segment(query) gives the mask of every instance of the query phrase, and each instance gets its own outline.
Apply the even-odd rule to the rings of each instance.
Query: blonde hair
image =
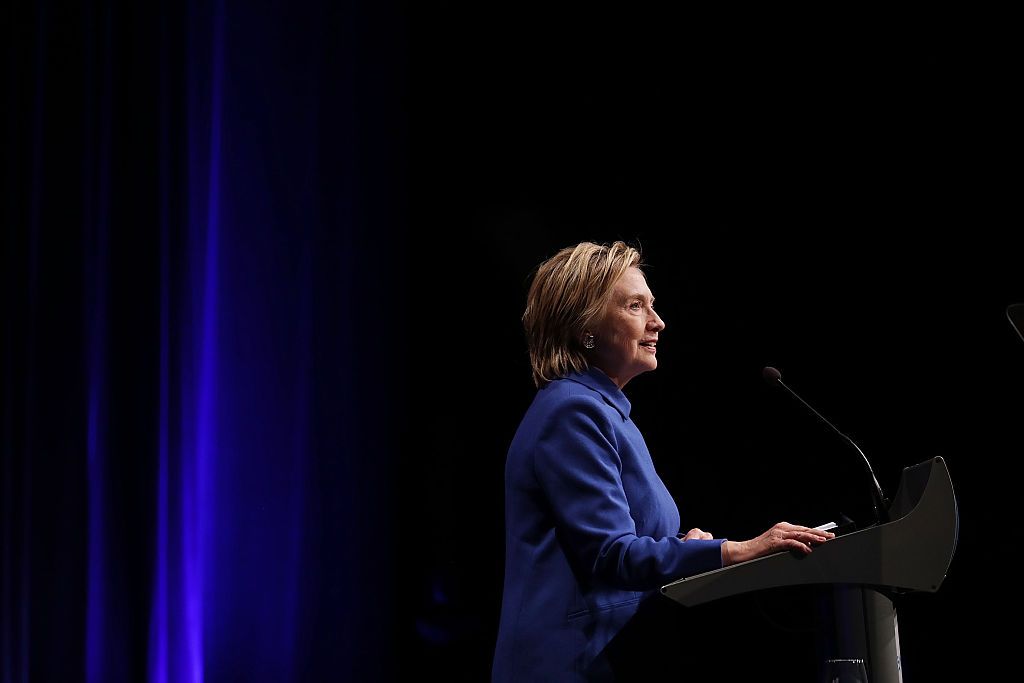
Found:
[[[642,266],[640,251],[619,240],[609,245],[584,242],[561,250],[538,266],[529,290],[526,307],[522,317],[530,356],[534,383],[539,388],[555,379],[589,368],[583,351],[582,336],[585,329],[600,317],[616,282],[629,268]]]

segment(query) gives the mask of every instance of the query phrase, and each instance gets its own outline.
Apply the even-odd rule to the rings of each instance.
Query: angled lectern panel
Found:
[[[951,480],[944,459],[936,458],[904,469],[899,489],[889,512],[891,521],[843,535],[817,547],[808,556],[784,552],[678,580],[661,588],[666,596],[683,605],[692,606],[747,592],[787,586],[815,584],[851,584],[889,589],[897,592],[936,591],[944,580],[955,549],[958,529],[957,508]]]
[[[872,683],[902,683],[902,671],[897,619],[892,597],[901,593],[938,591],[947,573],[957,544],[958,514],[952,483],[944,459],[938,457],[903,470],[898,491],[887,513],[890,521],[837,537],[815,548],[809,555],[784,552],[675,581],[661,588],[663,595],[688,608],[739,595],[772,589],[801,586],[820,586],[818,610],[823,616],[818,629],[823,642],[819,649],[819,658],[855,658],[864,660]]]

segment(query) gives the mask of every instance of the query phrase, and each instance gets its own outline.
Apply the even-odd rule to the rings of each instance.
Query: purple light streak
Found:
[[[224,3],[218,0],[212,8],[212,25],[208,34],[198,28],[204,25],[199,2],[190,7],[190,25],[196,35],[189,38],[211,41],[210,63],[193,56],[189,70],[187,185],[189,190],[187,241],[182,265],[183,281],[175,283],[171,262],[170,181],[163,177],[161,193],[161,251],[160,388],[157,496],[157,531],[148,670],[150,683],[165,683],[169,680],[201,683],[204,679],[204,649],[205,599],[208,588],[213,485],[212,474],[217,445],[218,305],[222,161],[221,157],[224,73]],[[170,313],[175,285],[182,288],[181,324],[173,331]],[[175,349],[179,360],[180,384],[173,388],[171,362]],[[171,428],[174,413],[180,417],[177,433]],[[161,138],[162,151],[166,152],[167,139]]]

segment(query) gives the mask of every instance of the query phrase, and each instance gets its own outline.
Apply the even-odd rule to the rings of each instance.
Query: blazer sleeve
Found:
[[[576,566],[590,573],[592,577],[622,590],[650,590],[682,577],[721,567],[721,539],[684,541],[675,537],[655,538],[637,535],[621,480],[622,463],[615,442],[615,433],[607,413],[598,401],[583,397],[573,397],[555,408],[540,433],[534,460],[535,474],[551,506],[560,536]]]

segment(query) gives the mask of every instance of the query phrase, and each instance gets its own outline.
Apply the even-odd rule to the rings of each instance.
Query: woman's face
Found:
[[[594,335],[595,348],[589,352],[590,362],[608,375],[621,390],[632,377],[657,368],[656,347],[659,334],[666,325],[653,309],[654,298],[640,269],[632,266],[617,280],[610,298],[606,304],[603,317],[589,332]]]

